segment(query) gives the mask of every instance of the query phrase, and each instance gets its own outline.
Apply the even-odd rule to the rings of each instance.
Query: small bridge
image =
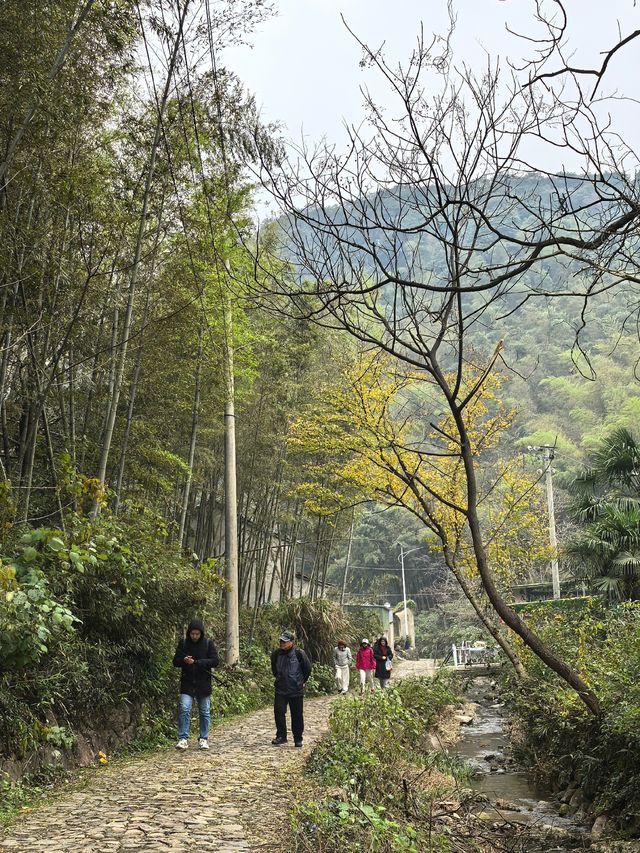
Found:
[[[444,667],[455,673],[462,675],[468,675],[472,673],[483,674],[499,671],[503,665],[497,649],[490,648],[484,643],[471,644],[465,641],[461,645],[453,644],[450,653],[440,662],[439,666]]]

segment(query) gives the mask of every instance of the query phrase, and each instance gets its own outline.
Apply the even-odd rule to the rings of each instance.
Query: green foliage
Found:
[[[117,522],[104,514],[94,521],[79,517],[71,519],[66,532],[50,528],[37,528],[16,536],[3,555],[0,577],[0,738],[3,753],[22,758],[45,743],[68,748],[78,727],[100,724],[100,720],[124,702],[143,718],[146,705],[153,706],[158,717],[172,713],[175,702],[172,686],[175,677],[171,665],[177,631],[196,612],[204,612],[212,586],[210,574],[187,562],[162,542],[163,523],[151,513],[143,513]]]
[[[417,780],[428,778],[428,771],[446,766],[446,773],[453,769],[443,755],[430,749],[429,732],[444,707],[455,700],[445,679],[409,679],[398,682],[395,687],[344,699],[335,705],[329,721],[329,731],[315,747],[308,761],[308,770],[322,786],[342,790],[342,796],[328,796],[315,803],[299,804],[290,815],[298,851],[386,851],[390,853],[421,850],[427,834],[421,821],[428,812],[427,803],[444,791],[440,777],[423,786]],[[411,775],[413,767],[417,769],[416,784],[411,784],[413,820],[409,817],[408,802],[401,807],[398,793]],[[449,850],[446,839],[429,832],[434,852]]]
[[[631,433],[620,427],[602,440],[591,455],[589,467],[581,472],[573,482],[574,501],[573,516],[578,525],[578,533],[566,548],[577,576],[589,578],[594,589],[612,600],[638,597],[638,578],[640,574],[640,447]]]
[[[47,653],[51,644],[61,639],[63,634],[71,634],[75,623],[79,621],[70,610],[51,597],[46,577],[40,569],[27,563],[16,563],[13,567],[15,574],[15,588],[0,591],[0,668],[5,671],[18,670],[33,666]],[[30,547],[23,549],[23,560],[33,561]]]
[[[271,641],[275,644],[279,631],[288,628],[294,631],[297,643],[308,653],[314,665],[320,663],[331,666],[333,662],[333,650],[338,639],[344,639],[354,652],[363,637],[375,636],[380,633],[380,618],[369,610],[355,610],[345,611],[335,602],[324,599],[312,599],[305,597],[274,605],[265,609],[265,617],[273,626]],[[328,684],[329,678],[328,672],[324,677]]]
[[[640,604],[632,602],[610,608],[602,601],[590,599],[581,610],[559,610],[538,605],[527,610],[528,618],[551,646],[562,650],[564,655],[599,696],[604,711],[601,719],[593,719],[574,695],[564,689],[532,655],[526,662],[532,678],[522,692],[512,687],[521,741],[518,749],[525,761],[535,767],[540,777],[557,789],[578,783],[595,812],[605,812],[619,818],[622,827],[637,831],[640,826]]]
[[[350,788],[362,798],[369,787],[384,786],[384,777],[388,766],[414,755],[419,764],[422,755],[430,750],[425,739],[441,710],[455,700],[445,679],[412,679],[398,681],[394,689],[376,690],[361,697],[350,697],[340,702],[331,714],[328,734],[314,750],[309,763],[310,770],[318,774],[326,785],[336,784]]]
[[[304,851],[326,853],[371,851],[377,853],[417,853],[422,848],[417,846],[420,839],[418,832],[410,824],[388,819],[385,815],[385,808],[360,802],[356,797],[345,802],[327,798],[317,803],[309,803],[301,806],[290,819],[296,840],[296,851]],[[432,846],[433,853],[448,850],[449,846],[440,846]]]
[[[445,658],[449,653],[453,643],[458,643],[462,640],[487,640],[488,635],[473,609],[466,599],[458,598],[448,602],[444,601],[436,608],[418,613],[415,618],[416,646],[423,657]]]
[[[4,772],[0,772],[0,827],[9,822],[20,809],[28,807],[31,802],[43,792],[39,785],[25,781],[16,783]]]
[[[305,694],[311,697],[314,696],[330,694],[335,690],[335,671],[333,667],[325,664],[319,664],[317,663],[313,665],[312,672],[305,689]]]

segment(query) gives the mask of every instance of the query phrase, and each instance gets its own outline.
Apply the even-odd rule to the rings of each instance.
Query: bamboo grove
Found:
[[[286,437],[291,413],[311,399],[318,376],[325,375],[331,341],[311,326],[266,313],[245,298],[253,271],[250,251],[252,190],[243,164],[274,155],[274,129],[261,125],[253,100],[217,59],[221,47],[246,37],[271,10],[263,3],[88,2],[60,2],[51,7],[15,1],[4,4],[0,47],[1,101],[0,258],[0,398],[3,531],[17,524],[64,527],[67,512],[157,512],[166,520],[169,539],[202,561],[223,553],[223,431],[225,340],[233,335],[238,457],[239,594],[241,602],[255,604],[270,598],[267,568],[270,559],[281,564],[281,595],[294,594],[307,565],[313,596],[322,592],[336,520],[309,514],[294,488],[303,474],[288,462]]]

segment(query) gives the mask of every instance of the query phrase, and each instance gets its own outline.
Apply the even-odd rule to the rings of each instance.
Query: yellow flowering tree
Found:
[[[294,451],[315,461],[307,466],[309,479],[302,487],[306,499],[335,512],[341,496],[350,489],[387,504],[404,506],[424,523],[430,545],[442,551],[446,563],[490,634],[496,639],[521,677],[525,675],[521,662],[497,622],[478,581],[477,564],[467,525],[467,489],[465,471],[450,418],[434,412],[432,388],[427,375],[416,369],[401,369],[384,355],[364,353],[353,363],[345,367],[340,381],[327,384],[314,407],[292,425],[290,442]],[[463,414],[474,457],[483,462],[484,484],[478,502],[486,522],[487,556],[503,591],[534,563],[547,556],[542,536],[540,491],[537,483],[520,470],[516,460],[502,461],[495,448],[514,417],[497,396],[502,381],[492,374],[480,385]],[[467,381],[470,390],[478,382],[478,373],[470,370]]]

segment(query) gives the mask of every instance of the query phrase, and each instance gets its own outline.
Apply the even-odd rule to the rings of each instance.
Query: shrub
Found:
[[[370,611],[362,610],[346,612],[336,603],[324,599],[312,600],[308,598],[302,598],[265,608],[265,618],[273,624],[274,628],[273,642],[277,639],[277,633],[284,628],[291,628],[295,632],[296,640],[307,652],[314,663],[332,664],[332,653],[338,639],[343,639],[355,650],[363,637],[377,635],[380,631],[379,618]]]
[[[379,853],[418,853],[419,833],[408,823],[402,824],[386,817],[384,807],[366,804],[354,799],[346,802],[328,798],[316,803],[312,803],[301,806],[291,819],[296,845],[296,851],[308,851],[312,853],[360,853],[364,851],[375,851]],[[432,847],[433,852],[437,853],[438,847]]]
[[[66,533],[47,527],[18,532],[6,543],[0,574],[0,752],[22,758],[51,740],[51,730],[75,731],[87,724],[98,728],[103,716],[126,703],[135,717],[145,715],[145,704],[152,705],[157,717],[173,715],[175,702],[174,673],[171,664],[178,626],[196,612],[203,612],[212,587],[211,578],[163,543],[162,521],[145,511],[128,519],[116,521],[105,514],[94,520],[70,516]]]
[[[410,821],[407,816],[410,808],[415,815],[429,815],[429,801],[443,793],[442,785],[429,782],[429,774],[424,772],[449,760],[429,748],[428,733],[443,708],[455,700],[445,679],[405,679],[392,688],[342,700],[334,706],[329,723],[329,731],[314,748],[308,761],[308,770],[321,785],[342,790],[342,795],[323,798],[319,803],[297,805],[291,816],[297,851],[387,851],[391,853],[421,850],[428,835],[433,853],[446,850],[446,840],[420,824],[420,820]],[[410,804],[407,798],[401,803],[397,792],[411,789]],[[422,781],[408,785],[407,777]]]
[[[598,720],[588,714],[576,696],[551,675],[537,659],[531,657],[526,661],[532,678],[522,693],[515,684],[510,685],[518,724],[520,757],[535,768],[538,776],[556,788],[579,784],[594,811],[624,817],[623,825],[640,831],[640,603],[631,603],[610,607],[600,600],[591,598],[580,611],[560,611],[540,605],[528,609],[528,619],[551,646],[563,650],[563,654],[599,695],[603,711],[602,719]]]

